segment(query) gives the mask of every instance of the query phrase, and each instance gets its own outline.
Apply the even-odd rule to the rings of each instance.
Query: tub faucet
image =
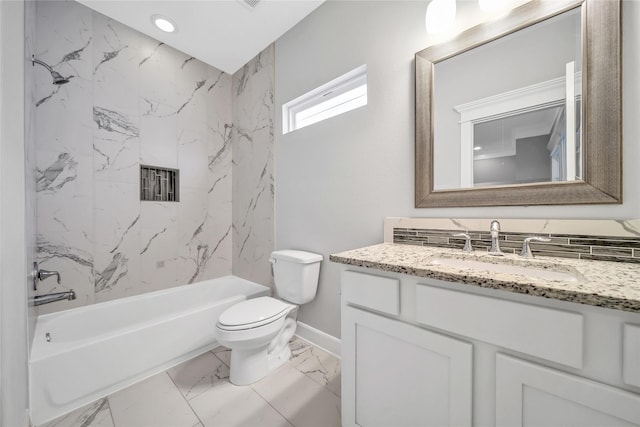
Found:
[[[500,228],[500,224],[497,220],[493,220],[490,225],[491,241],[491,247],[489,250],[489,255],[498,256],[504,256],[504,254],[501,250],[499,246],[499,240],[498,242]]]
[[[72,290],[65,292],[61,292],[35,296],[34,300],[34,305],[37,306],[54,302],[58,301],[65,300],[71,301],[76,299],[76,293]]]

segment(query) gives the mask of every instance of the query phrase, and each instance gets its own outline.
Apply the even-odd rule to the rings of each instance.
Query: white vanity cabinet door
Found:
[[[447,426],[470,426],[472,421],[472,344],[428,331],[412,325],[347,306],[342,307],[342,352],[343,374],[342,378],[343,426]]]
[[[640,426],[640,395],[632,393],[603,384],[504,355],[499,353],[496,357],[496,427],[534,426],[539,427],[565,426],[588,427]]]

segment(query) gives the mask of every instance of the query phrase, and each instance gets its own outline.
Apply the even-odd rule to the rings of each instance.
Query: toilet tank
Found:
[[[283,299],[295,304],[304,304],[309,302],[315,298],[318,284],[320,264],[323,259],[322,255],[298,250],[279,250],[272,252],[270,260],[273,267],[274,280],[278,296]]]

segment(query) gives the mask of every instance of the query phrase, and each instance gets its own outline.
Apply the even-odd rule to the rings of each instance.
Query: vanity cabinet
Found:
[[[343,382],[342,397],[352,403],[343,407],[343,425],[382,426],[442,426],[447,425],[470,426],[472,417],[472,344],[395,320],[351,307],[345,307],[343,311],[343,360],[348,360],[349,368],[343,369]]]
[[[640,400],[638,395],[631,393],[593,381],[511,357],[499,353],[496,358],[496,426],[514,427],[523,426],[603,426],[612,427],[640,425]]]
[[[640,372],[640,315],[453,283],[393,273],[370,274],[370,269],[346,266],[342,272],[342,404],[344,426],[468,426],[472,425],[521,426],[529,425],[542,426],[640,426],[640,387],[637,383]]]

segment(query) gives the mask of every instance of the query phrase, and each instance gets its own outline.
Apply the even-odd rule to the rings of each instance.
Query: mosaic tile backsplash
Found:
[[[568,258],[594,260],[640,263],[640,237],[617,237],[565,234],[505,232],[500,232],[499,241],[502,252],[519,254],[525,238],[535,236],[550,238],[551,242],[531,242],[530,247],[535,256],[563,257]],[[410,245],[455,248],[462,249],[466,240],[462,237],[454,237],[453,235],[462,232],[469,234],[473,248],[477,251],[487,251],[491,245],[491,236],[489,232],[454,229],[450,230],[413,228],[399,228],[393,227],[393,243]]]

